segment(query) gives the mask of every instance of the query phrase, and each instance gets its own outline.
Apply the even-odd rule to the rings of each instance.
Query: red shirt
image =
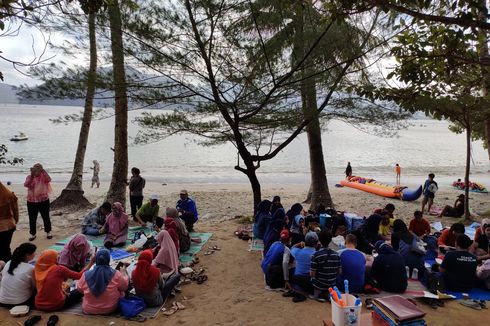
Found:
[[[419,220],[414,218],[410,221],[409,226],[409,230],[416,234],[419,237],[421,237],[425,235],[425,234],[429,234],[431,230],[431,226],[427,220],[423,218]]]
[[[75,272],[61,265],[58,265],[50,270],[46,277],[43,285],[41,291],[36,294],[35,299],[35,308],[42,311],[52,311],[59,310],[64,306],[66,295],[62,288],[62,283],[68,279],[78,280],[83,274],[83,272]]]
[[[455,235],[449,230],[451,229],[445,229],[442,233],[438,240],[438,245],[443,246],[448,246],[455,247],[455,243],[456,239]]]

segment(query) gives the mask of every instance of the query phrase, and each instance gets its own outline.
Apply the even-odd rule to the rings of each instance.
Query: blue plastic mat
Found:
[[[471,292],[467,293],[469,297],[470,298],[476,300],[481,300],[490,301],[490,291],[482,289],[477,288],[473,288]],[[456,299],[463,299],[464,297],[462,292],[457,292],[447,291],[447,293],[456,297]]]

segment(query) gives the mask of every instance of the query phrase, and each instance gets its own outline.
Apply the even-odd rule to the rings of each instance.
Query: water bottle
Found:
[[[408,279],[410,279],[410,269],[407,265],[406,267],[406,274]]]
[[[416,268],[415,267],[412,271],[412,277],[410,278],[414,279],[418,279],[418,269]]]

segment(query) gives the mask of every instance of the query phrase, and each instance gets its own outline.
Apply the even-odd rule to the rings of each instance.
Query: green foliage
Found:
[[[2,144],[0,144],[0,165],[4,165],[8,164],[10,165],[23,164],[23,159],[21,158],[13,157],[15,158],[9,159],[7,158],[7,154],[8,150],[6,145]]]

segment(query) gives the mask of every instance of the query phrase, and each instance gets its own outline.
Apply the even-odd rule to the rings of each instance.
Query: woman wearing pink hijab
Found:
[[[177,251],[173,240],[169,233],[165,230],[162,230],[157,234],[156,239],[159,245],[159,249],[157,254],[156,254],[152,264],[160,269],[160,272],[165,274],[174,272],[178,272],[179,262]]]
[[[112,211],[106,219],[106,222],[102,229],[100,233],[106,233],[106,236],[104,240],[104,246],[109,249],[114,246],[117,247],[125,245],[127,239],[128,231],[128,215],[124,211],[122,204],[118,202],[114,202],[112,205]]]
[[[85,236],[81,234],[76,234],[64,247],[64,248],[60,254],[58,263],[65,266],[74,271],[80,271],[84,267],[90,251],[90,246]]]
[[[28,189],[27,200],[27,206],[29,219],[30,235],[29,241],[33,241],[36,237],[36,223],[38,214],[40,213],[44,224],[44,229],[47,234],[48,239],[52,239],[51,231],[50,210],[49,193],[51,192],[51,188],[50,184],[51,178],[40,163],[36,163],[30,170],[31,174],[27,176],[24,185]]]

